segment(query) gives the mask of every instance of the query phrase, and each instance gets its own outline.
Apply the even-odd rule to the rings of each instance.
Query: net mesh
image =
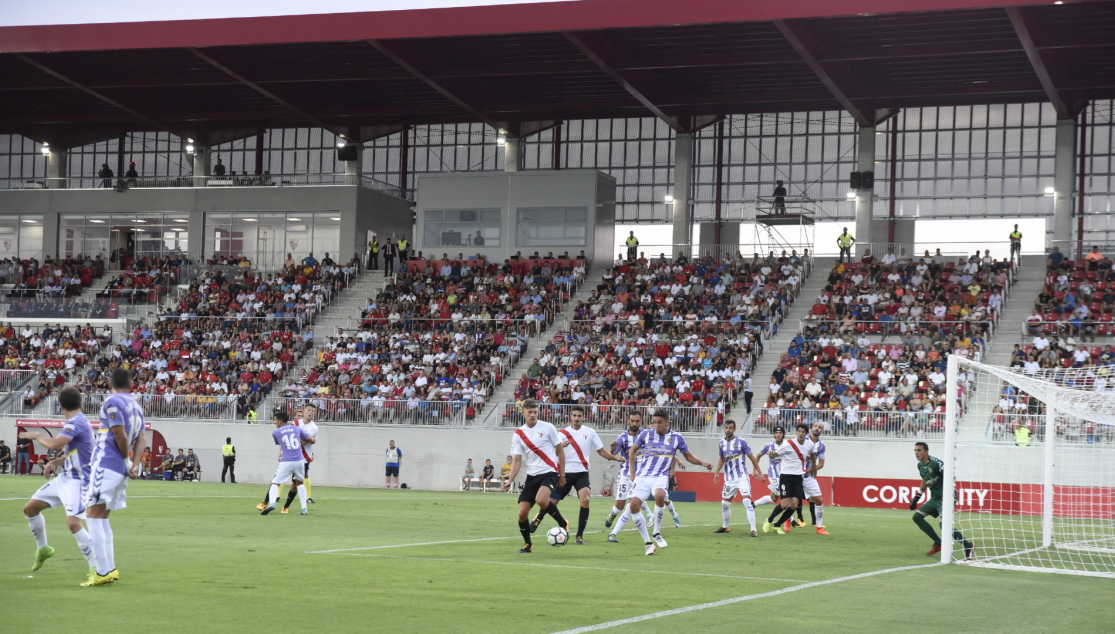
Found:
[[[1027,375],[1010,368],[989,366],[964,359],[950,359],[957,372],[948,410],[956,419],[946,430],[946,498],[955,499],[951,515],[945,510],[944,531],[955,530],[954,536],[975,544],[974,552],[966,552],[961,541],[955,542],[953,559],[969,565],[1111,577],[1115,577],[1115,402],[1115,380],[1109,380],[1107,367],[1060,368]]]

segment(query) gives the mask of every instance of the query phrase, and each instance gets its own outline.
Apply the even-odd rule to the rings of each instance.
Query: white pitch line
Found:
[[[936,563],[892,568],[808,583],[759,594],[747,595],[718,601],[679,608],[587,626],[561,631],[554,634],[581,634],[664,617],[712,608],[725,606],[752,600],[766,598],[821,586],[894,572],[941,566],[946,564]]]
[[[463,563],[519,566],[604,571],[613,572],[659,574],[708,577],[735,579],[757,580],[794,583],[802,583],[804,580],[744,576],[724,575],[719,574],[650,570],[626,569],[602,567],[597,567],[521,562],[507,562],[480,560],[465,560],[445,558],[384,555],[344,552],[330,554],[366,557],[439,561]]]

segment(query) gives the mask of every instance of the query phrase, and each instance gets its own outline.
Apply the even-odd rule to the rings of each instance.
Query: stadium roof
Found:
[[[134,130],[166,130],[212,144],[271,128],[320,126],[362,141],[419,123],[480,121],[522,136],[566,119],[657,116],[682,132],[729,113],[848,109],[861,124],[871,124],[896,107],[1049,101],[1065,119],[1074,116],[1086,100],[1115,97],[1115,1],[1067,1],[1062,4],[1024,0],[807,0],[777,3],[712,0],[578,0],[558,2],[360,13],[132,23],[0,27],[0,130],[67,147]]]

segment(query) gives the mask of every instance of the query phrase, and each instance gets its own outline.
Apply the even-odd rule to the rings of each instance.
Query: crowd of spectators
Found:
[[[99,333],[90,325],[78,328],[45,325],[37,329],[27,325],[19,330],[10,323],[0,328],[0,356],[3,360],[0,379],[6,378],[3,373],[12,372],[12,378],[22,380],[26,375],[15,371],[35,371],[39,374],[37,387],[27,386],[22,394],[24,408],[32,408],[81,371],[100,351],[112,341],[111,329],[104,330]],[[9,390],[17,387],[4,381]]]
[[[46,258],[41,264],[37,259],[21,260],[5,260],[0,263],[4,283],[9,283],[14,285],[8,296],[12,298],[67,298],[81,293],[82,289],[91,285],[94,279],[104,274],[104,263],[99,255],[95,258],[84,257],[72,258]]]
[[[318,405],[322,420],[404,422],[436,425],[463,411],[468,418],[477,415],[525,350],[530,338],[547,328],[583,279],[585,260],[507,259],[502,267],[478,258],[445,260],[410,260],[360,312],[360,328],[353,333],[342,330],[322,344],[316,365],[284,387],[288,410],[307,398]]]
[[[784,253],[779,258],[772,252],[765,259],[757,254],[749,261],[741,255],[721,261],[708,256],[691,261],[684,254],[669,262],[664,256],[652,261],[644,257],[623,258],[609,270],[587,300],[579,302],[570,325],[556,334],[521,376],[516,387],[516,401],[534,397],[546,405],[587,405],[592,423],[606,427],[621,423],[627,412],[649,407],[677,408],[674,418],[679,429],[704,426],[715,413],[718,420],[730,411],[763,350],[763,337],[775,332],[795,298],[810,264],[808,254]],[[514,410],[508,409],[503,418],[514,423]]]
[[[995,261],[988,251],[952,261],[938,254],[932,256],[927,250],[922,258],[908,258],[903,250],[898,256],[889,248],[888,253],[878,260],[868,251],[860,262],[838,263],[829,273],[827,283],[806,319],[827,330],[847,335],[858,333],[880,334],[884,338],[913,332],[920,336],[936,337],[938,333],[959,334],[988,341],[1000,316],[1013,278],[1014,266],[1011,260]]]
[[[1026,319],[1025,332],[1029,336],[1043,335],[1077,336],[1083,341],[1090,339],[1094,343],[1097,336],[1115,335],[1115,282],[1112,278],[1112,262],[1095,247],[1079,262],[1065,259],[1056,247],[1048,256],[1049,264],[1043,288],[1036,298],[1033,313]]]
[[[792,339],[788,352],[784,353],[770,379],[769,396],[756,424],[768,429],[774,426],[819,420],[835,435],[857,435],[865,432],[923,437],[942,428],[946,388],[945,368],[949,354],[968,355],[974,345],[967,333],[935,331],[928,337],[912,330],[903,334],[899,344],[873,343],[865,333],[854,337],[807,328]]]

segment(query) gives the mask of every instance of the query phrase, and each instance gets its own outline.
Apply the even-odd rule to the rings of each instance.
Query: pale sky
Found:
[[[293,15],[322,14],[515,4],[523,4],[555,0],[320,0],[313,2],[289,0],[159,0],[152,2],[106,2],[102,0],[43,0],[28,2],[24,0],[0,0],[0,26],[112,23]]]

